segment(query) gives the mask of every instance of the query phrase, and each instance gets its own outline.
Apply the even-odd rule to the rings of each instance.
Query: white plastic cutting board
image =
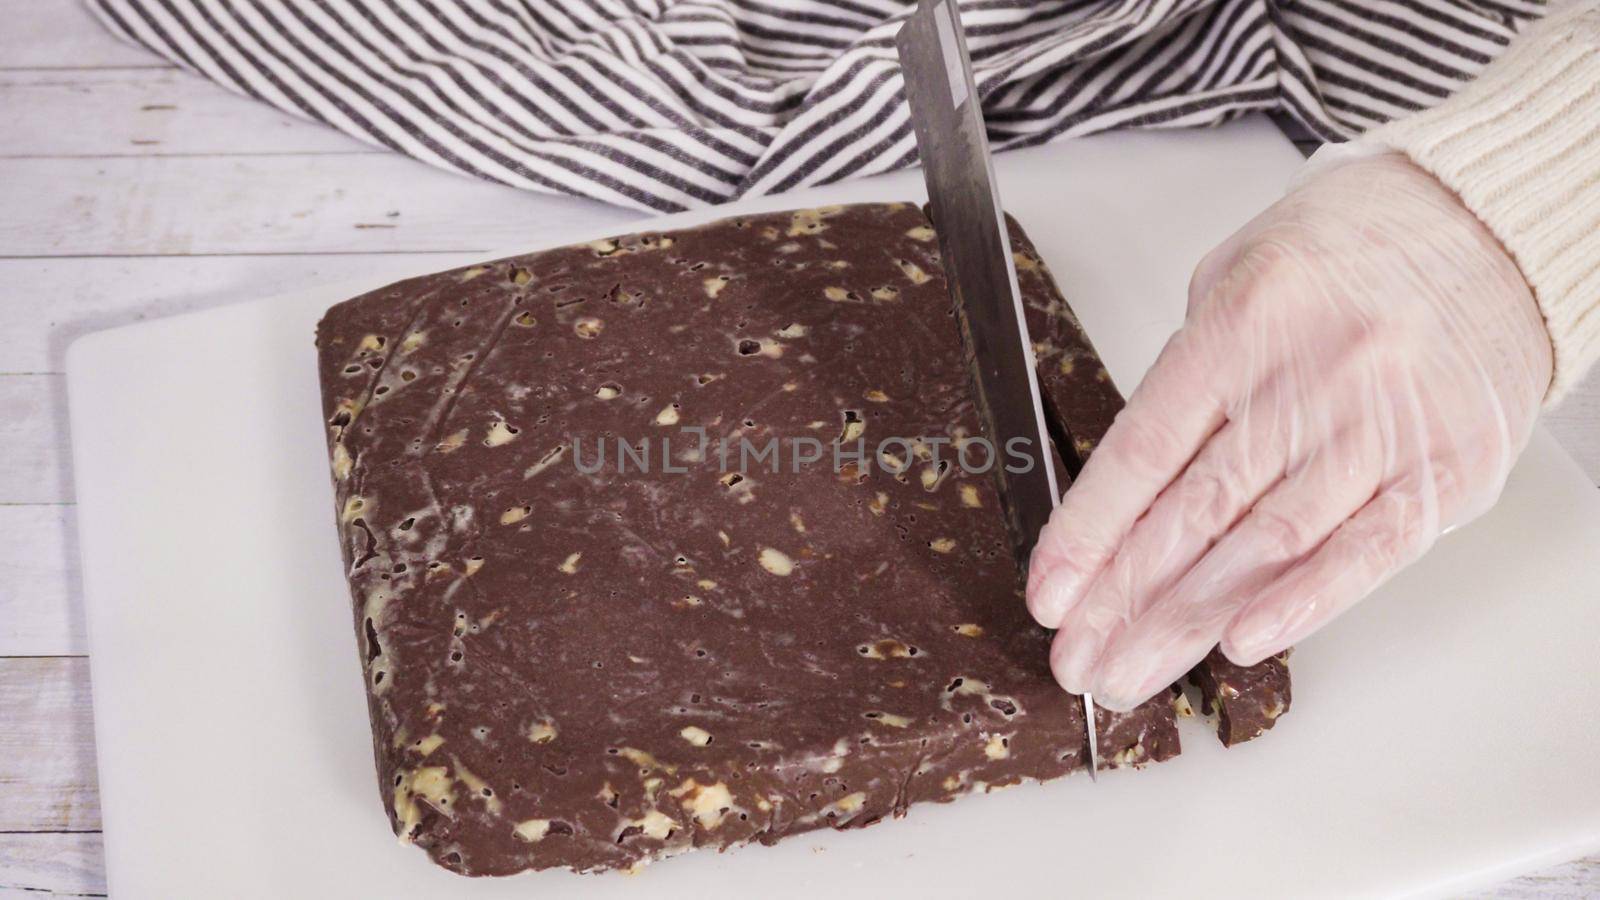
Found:
[[[1445,539],[1431,555],[1296,653],[1294,710],[1264,739],[1225,753],[1206,732],[1188,729],[1182,758],[1146,770],[1022,787],[926,808],[861,832],[807,834],[770,848],[681,856],[631,877],[549,873],[471,882],[438,870],[390,835],[375,782],[363,692],[333,523],[312,343],[313,325],[328,305],[393,278],[393,271],[372,279],[94,334],[72,346],[68,369],[109,881],[115,897],[502,897],[997,896],[1339,896],[1443,893],[1499,879],[1599,848],[1600,494],[1546,434],[1537,434],[1494,512]],[[1007,205],[1028,228],[1124,390],[1130,390],[1182,316],[1188,272],[1204,251],[1276,197],[1299,158],[1263,121],[1247,121],[1214,132],[1123,134],[1001,156],[997,166]],[[675,225],[739,211],[924,196],[914,171],[674,218]]]

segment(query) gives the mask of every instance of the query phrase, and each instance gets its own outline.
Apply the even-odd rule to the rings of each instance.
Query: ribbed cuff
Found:
[[[1600,356],[1600,3],[1584,0],[1558,7],[1523,34],[1471,84],[1439,106],[1374,129],[1357,142],[1401,151],[1453,190],[1506,247],[1531,286],[1551,336],[1555,367],[1546,405],[1556,403]]]

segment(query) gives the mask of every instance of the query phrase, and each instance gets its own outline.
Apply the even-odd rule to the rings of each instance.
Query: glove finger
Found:
[[[1280,482],[1222,537],[1200,560],[1108,645],[1090,680],[1089,688],[1111,708],[1130,708],[1177,680],[1216,645],[1245,602],[1316,548],[1371,497],[1379,478],[1375,467],[1367,478],[1361,470],[1351,471],[1350,456],[1337,450],[1345,444],[1336,439],[1299,469]]]
[[[1055,628],[1101,568],[1111,559],[1123,538],[1164,488],[1173,481],[1225,418],[1215,392],[1204,389],[1213,380],[1207,355],[1186,327],[1173,336],[1039,535],[1030,563],[1026,602],[1037,622]]]
[[[1163,491],[1121,544],[1111,562],[1099,573],[1083,596],[1062,618],[1052,652],[1052,668],[1058,681],[1069,691],[1080,693],[1088,689],[1090,677],[1105,647],[1178,581],[1225,532],[1282,476],[1286,466],[1282,423],[1255,416],[1229,422],[1207,444],[1173,484]]]
[[[1225,631],[1221,643],[1224,654],[1237,664],[1250,665],[1282,651],[1328,623],[1381,585],[1387,578],[1419,557],[1437,538],[1436,516],[1430,515],[1423,497],[1413,489],[1392,488],[1375,497],[1338,528],[1314,554],[1283,573],[1246,604]]]

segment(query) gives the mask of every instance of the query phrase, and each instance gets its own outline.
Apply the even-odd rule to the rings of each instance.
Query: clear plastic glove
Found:
[[[1058,629],[1050,660],[1059,683],[1115,709],[1128,709],[1176,681],[1217,643],[1234,663],[1249,665],[1281,651],[1323,626],[1427,550],[1444,530],[1474,518],[1492,505],[1530,432],[1552,374],[1552,351],[1540,312],[1519,270],[1491,233],[1438,181],[1396,153],[1347,162],[1312,176],[1205,258],[1192,278],[1186,321],[1165,348],[1044,529],[1033,555],[1026,600],[1039,623]]]

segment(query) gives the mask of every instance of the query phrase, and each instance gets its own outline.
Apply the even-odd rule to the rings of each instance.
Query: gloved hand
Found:
[[[1495,237],[1438,180],[1392,152],[1337,165],[1309,178],[1205,258],[1193,276],[1186,317],[1052,516],[1033,553],[1027,593],[1029,608],[1041,625],[1059,628],[1050,661],[1061,686],[1115,709],[1128,709],[1176,681],[1218,643],[1232,662],[1249,665],[1281,651],[1329,622],[1429,548],[1443,530],[1474,518],[1494,503],[1514,460],[1527,442],[1553,370],[1550,340],[1529,287]]]

